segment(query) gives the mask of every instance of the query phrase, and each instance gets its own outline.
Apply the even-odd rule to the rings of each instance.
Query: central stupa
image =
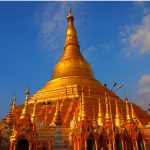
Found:
[[[90,94],[90,93],[95,94],[95,96],[100,94],[100,93],[104,95],[105,88],[104,87],[100,82],[95,79],[93,72],[90,65],[88,63],[84,58],[81,53],[80,48],[78,41],[76,30],[73,23],[74,21],[74,16],[73,16],[71,11],[70,11],[67,17],[68,21],[68,26],[66,32],[66,38],[64,46],[64,51],[62,56],[59,60],[55,67],[50,81],[30,99],[29,103],[34,103],[35,99],[39,102],[44,102],[45,100],[46,99],[51,101],[56,100],[58,100],[58,98],[68,98],[79,97],[82,88],[84,87],[85,90]]]

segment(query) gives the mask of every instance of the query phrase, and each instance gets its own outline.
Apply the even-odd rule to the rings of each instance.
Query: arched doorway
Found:
[[[16,150],[29,150],[29,142],[25,139],[20,139],[17,143],[17,145]]]
[[[95,142],[93,137],[91,136],[90,135],[87,141],[87,150],[95,150],[95,143],[93,142]]]
[[[121,141],[118,134],[117,136],[116,134],[115,142],[116,146],[116,150],[122,150],[122,146]]]
[[[139,135],[137,140],[138,146],[138,150],[144,150],[143,143],[143,141],[141,135]]]

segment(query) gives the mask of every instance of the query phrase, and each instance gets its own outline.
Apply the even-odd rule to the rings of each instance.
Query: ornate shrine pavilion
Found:
[[[25,102],[21,105],[16,105],[16,97],[13,99],[10,110],[5,118],[0,121],[0,150],[146,150],[150,149],[150,116],[140,107],[135,104],[129,102],[127,98],[123,100],[119,97],[111,90],[107,88],[99,81],[95,79],[92,69],[81,53],[76,31],[73,23],[74,21],[74,17],[70,9],[67,17],[68,21],[68,26],[66,32],[66,37],[63,55],[55,66],[51,79],[38,91],[34,95],[30,97],[29,89],[26,90],[25,95]]]

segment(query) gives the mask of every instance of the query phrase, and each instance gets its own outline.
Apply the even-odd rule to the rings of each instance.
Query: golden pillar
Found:
[[[102,111],[100,99],[99,97],[98,102],[99,102],[98,115],[97,121],[99,126],[103,126],[104,121],[104,117]]]

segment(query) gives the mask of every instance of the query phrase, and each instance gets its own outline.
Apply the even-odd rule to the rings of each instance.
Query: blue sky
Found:
[[[126,96],[132,101],[147,109],[147,106],[150,101],[150,21],[150,2],[0,2],[0,73],[0,118],[4,117],[9,110],[10,104],[15,95],[17,98],[17,104],[23,103],[25,98],[24,94],[26,87],[29,87],[31,95],[32,95],[43,86],[50,79],[54,66],[61,55],[63,51],[63,47],[65,38],[65,31],[67,26],[67,22],[66,18],[69,8],[72,8],[75,19],[74,23],[77,31],[82,53],[91,65],[96,78],[103,83],[107,83],[108,87],[111,88],[114,82],[124,85],[124,88],[114,90],[118,95],[124,98],[124,91],[126,92]]]

